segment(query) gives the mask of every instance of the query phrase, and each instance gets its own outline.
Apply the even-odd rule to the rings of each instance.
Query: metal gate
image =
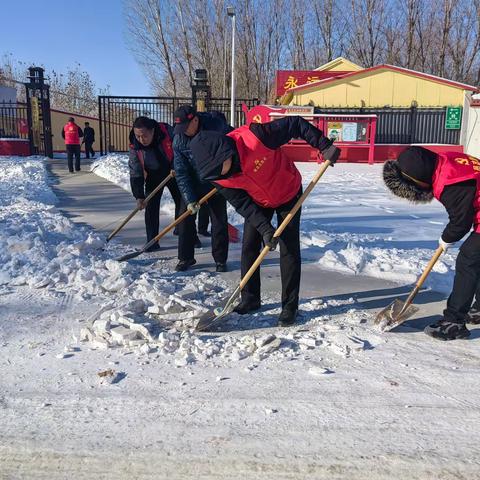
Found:
[[[161,122],[173,124],[174,111],[182,104],[192,104],[192,97],[155,97],[133,96],[126,97],[122,96],[98,96],[100,149],[102,155],[108,152],[124,152],[129,150],[129,135],[134,119],[139,116],[147,116]],[[210,98],[206,109],[210,111],[216,110],[224,113],[229,119],[230,111],[230,98]],[[241,125],[245,123],[244,115],[241,107],[244,102],[249,108],[259,103],[257,99],[236,99],[235,109],[236,125]]]
[[[27,105],[22,103],[4,102],[0,102],[0,138],[8,138],[28,140],[29,138],[29,130],[27,114]]]
[[[409,108],[357,108],[355,109],[315,108],[315,113],[319,113],[342,114],[346,113],[365,114],[377,114],[376,138],[375,144],[407,144],[418,143],[451,144],[458,145],[460,142],[460,130],[448,130],[445,128],[446,112],[446,107],[430,108],[420,108],[413,107]]]

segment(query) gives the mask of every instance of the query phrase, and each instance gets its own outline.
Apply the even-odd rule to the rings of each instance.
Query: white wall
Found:
[[[12,87],[0,86],[0,102],[16,102],[16,89]]]
[[[472,106],[468,110],[468,121],[466,130],[465,135],[465,140],[464,145],[466,153],[474,156],[480,158],[480,106]],[[480,95],[473,95],[473,99],[480,100]]]

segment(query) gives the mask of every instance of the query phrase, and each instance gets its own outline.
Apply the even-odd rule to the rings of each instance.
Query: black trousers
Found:
[[[209,209],[207,205],[202,205],[199,212],[198,213],[198,231],[199,233],[203,233],[208,231],[209,219]]]
[[[93,159],[94,155],[95,157],[95,153],[92,146],[93,144],[93,142],[85,142],[85,154],[87,159],[90,158],[90,153]]]
[[[473,232],[462,245],[456,261],[456,268],[453,289],[447,301],[447,307],[444,311],[444,319],[456,323],[465,323],[466,316],[472,305],[472,304],[475,295],[476,299],[476,306],[480,306],[480,234]]]
[[[161,189],[148,203],[145,209],[145,218],[147,241],[149,241],[155,237],[159,232],[159,219],[160,205],[163,189]],[[181,195],[176,182],[175,179],[171,179],[166,185],[170,192],[175,204],[175,217],[177,218],[179,214],[181,203]],[[146,187],[146,195],[150,193],[160,184],[163,179],[159,178],[152,182],[147,182]]]
[[[72,172],[74,171],[73,164],[73,156],[75,156],[75,170],[78,171],[80,170],[80,145],[66,145],[67,158],[69,171]]]
[[[228,236],[228,225],[226,201],[220,194],[215,194],[206,204],[211,222],[212,246],[212,255],[215,263],[226,263],[228,256],[229,241]],[[179,225],[179,241],[178,256],[179,260],[190,260],[194,258],[194,245],[197,237],[196,233],[195,216],[190,216]],[[186,204],[182,198],[182,205],[180,210],[180,214],[184,213],[187,208]]]
[[[280,252],[280,263],[282,290],[282,307],[291,310],[298,309],[301,271],[300,240],[299,233],[301,210],[300,208],[281,235],[279,240]],[[258,256],[263,247],[261,234],[246,220],[244,225],[241,264],[241,273],[242,279]],[[260,302],[261,294],[260,268],[258,268],[242,291],[242,300],[251,303]],[[274,209],[263,209],[264,213],[270,220],[276,212],[278,225],[282,222],[295,204],[301,194],[302,190],[290,201]]]

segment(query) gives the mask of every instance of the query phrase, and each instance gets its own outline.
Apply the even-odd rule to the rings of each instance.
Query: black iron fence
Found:
[[[446,107],[419,108],[414,107],[408,108],[321,108],[315,107],[315,113],[344,114],[348,113],[363,114],[376,114],[378,118],[376,130],[376,144],[404,144],[421,143],[452,144],[456,145],[460,143],[460,130],[448,130],[445,128],[446,114]]]
[[[192,103],[192,97],[140,97],[98,96],[100,149],[102,154],[109,152],[124,152],[129,150],[129,133],[135,118],[142,115],[147,116],[161,122],[173,124],[174,112],[179,105]],[[226,115],[227,121],[230,117],[230,98],[211,98],[206,109],[220,111]],[[242,108],[243,103],[250,107],[259,103],[257,99],[236,99],[235,106],[235,114],[236,126],[244,124],[245,120]]]
[[[0,138],[29,139],[29,132],[27,112],[27,104],[4,102],[0,102]]]

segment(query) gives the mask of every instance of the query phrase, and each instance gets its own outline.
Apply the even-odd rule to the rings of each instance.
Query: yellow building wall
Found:
[[[293,103],[297,105],[306,105],[311,104],[322,107],[361,107],[363,102],[363,107],[383,107],[387,105],[394,107],[410,107],[413,101],[416,101],[419,107],[457,106],[463,105],[464,91],[458,88],[400,72],[384,69],[357,75],[351,79],[346,78],[331,82],[322,87],[320,86],[294,92]]]
[[[342,57],[339,57],[335,59],[315,69],[315,70],[320,71],[357,71],[362,70],[362,67]]]
[[[61,133],[63,128],[68,121],[68,117],[73,117],[77,125],[84,129],[84,123],[89,122],[91,127],[95,130],[95,142],[92,147],[96,152],[100,150],[100,135],[99,122],[98,118],[60,111],[53,109],[51,111],[52,132],[53,136],[52,139],[54,151],[65,151],[65,147],[64,140]],[[110,123],[110,133],[111,141],[115,141],[115,146],[118,151],[128,151],[129,145],[129,134],[131,129],[131,125],[114,122]],[[82,150],[84,149],[83,145]]]
[[[99,122],[97,118],[64,112],[52,109],[51,112],[52,132],[53,136],[52,139],[54,151],[65,151],[65,145],[64,140],[62,137],[62,129],[68,121],[68,117],[73,117],[76,123],[83,131],[85,122],[89,122],[91,127],[95,130],[95,138],[96,140],[93,146],[95,151],[99,149]]]

